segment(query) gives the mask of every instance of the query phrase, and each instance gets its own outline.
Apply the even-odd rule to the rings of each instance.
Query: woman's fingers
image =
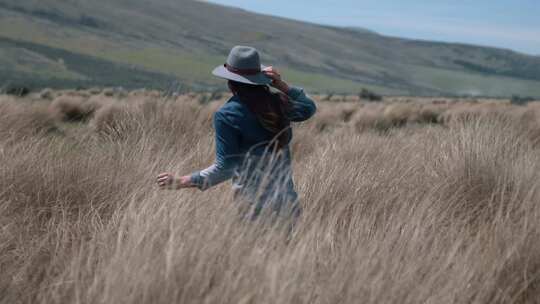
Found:
[[[158,180],[165,180],[171,178],[171,175],[166,175],[162,176],[158,176]]]
[[[263,69],[263,73],[269,77],[275,80],[279,80],[281,76],[280,75],[278,71],[272,66],[270,66]]]
[[[158,180],[158,185],[167,185],[171,184],[172,181],[170,180],[160,180],[159,182]]]
[[[267,72],[272,73],[279,74],[277,69],[272,66],[269,66],[265,68],[264,67],[263,72]]]
[[[164,178],[159,178],[157,181],[158,183],[165,182],[163,183],[168,182],[169,182],[173,179],[169,177],[162,177]]]
[[[159,178],[163,178],[166,177],[171,176],[171,174],[169,173],[162,173],[158,175],[158,180]]]
[[[188,176],[181,176],[177,177],[171,173],[163,173],[158,175],[157,179],[157,183],[160,188],[163,189],[173,190],[174,189],[178,190],[179,189],[192,187],[191,180],[191,176],[187,175]]]
[[[165,187],[171,185],[173,181],[173,177],[172,174],[168,173],[163,173],[158,175],[157,180],[158,186],[163,187]]]
[[[274,71],[264,71],[263,73],[269,76],[275,77],[279,77],[280,75]]]

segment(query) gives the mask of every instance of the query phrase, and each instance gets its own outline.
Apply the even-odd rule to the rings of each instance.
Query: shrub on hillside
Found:
[[[360,93],[359,94],[360,99],[362,99],[370,101],[382,101],[383,99],[384,98],[380,95],[376,94],[376,93],[364,88],[362,88]]]
[[[510,100],[511,104],[518,105],[524,105],[535,100],[534,98],[525,96],[513,95]]]
[[[408,123],[427,124],[433,124],[440,123],[440,118],[442,114],[446,111],[448,107],[444,105],[438,104],[422,104],[414,111],[408,119]]]
[[[102,91],[102,89],[98,88],[91,88],[86,91],[91,95],[99,95]]]
[[[396,127],[400,127],[406,124],[410,119],[414,115],[419,112],[419,105],[411,103],[396,103],[390,105],[386,107],[383,113],[383,117],[391,126]]]
[[[7,85],[6,87],[0,89],[0,94],[5,94],[14,96],[23,97],[29,94],[31,90],[28,87],[24,86],[11,85]]]
[[[385,132],[389,130],[393,125],[386,119],[385,119],[383,114],[385,109],[383,105],[377,104],[369,104],[358,110],[351,120],[357,132],[361,132],[360,133],[372,130],[380,132]]]
[[[323,96],[322,99],[324,101],[328,101],[332,100],[333,97],[335,93],[333,92],[329,92],[329,93]]]
[[[122,87],[115,87],[113,88],[105,88],[101,91],[101,95],[103,95],[107,97],[113,97],[119,99],[125,98],[128,96],[129,92],[127,91]],[[91,95],[95,95],[96,91],[94,89]]]
[[[109,97],[113,97],[115,94],[115,90],[112,88],[105,88],[107,89],[103,89],[101,93],[102,94],[105,96]]]
[[[90,102],[78,97],[63,96],[59,97],[52,102],[49,108],[52,114],[56,117],[63,121],[75,122],[82,121],[87,121],[100,106],[100,104],[95,102]]]
[[[39,94],[39,98],[41,99],[48,100],[53,100],[55,97],[55,93],[52,89],[46,88],[47,89],[43,89]]]
[[[315,129],[314,131],[319,132],[324,132],[333,130],[339,127],[342,127],[346,125],[353,119],[355,115],[358,111],[362,111],[364,104],[355,102],[340,102],[338,103],[331,103],[333,104],[325,103],[319,104],[317,113],[315,119],[310,120],[307,124]]]

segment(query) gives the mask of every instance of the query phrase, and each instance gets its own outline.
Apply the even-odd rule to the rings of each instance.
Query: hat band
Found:
[[[261,72],[260,68],[256,69],[241,69],[233,67],[225,63],[224,66],[228,71],[239,75],[255,75],[260,73]]]

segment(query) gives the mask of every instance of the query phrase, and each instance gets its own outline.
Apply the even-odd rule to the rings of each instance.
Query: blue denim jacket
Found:
[[[214,114],[214,124],[216,140],[216,156],[215,163],[206,169],[191,174],[191,182],[203,191],[232,178],[234,192],[255,205],[256,212],[260,211],[267,202],[271,202],[274,210],[279,211],[286,204],[297,204],[297,195],[292,177],[291,164],[291,153],[288,145],[278,152],[271,150],[271,143],[275,136],[261,125],[254,114],[241,102],[234,96]],[[316,106],[313,100],[304,93],[303,89],[291,87],[288,94],[291,105],[291,110],[288,115],[291,122],[302,122],[313,116],[316,111]],[[286,131],[291,133],[292,139],[292,129]]]

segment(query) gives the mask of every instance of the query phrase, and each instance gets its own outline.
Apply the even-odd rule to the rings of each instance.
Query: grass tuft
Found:
[[[101,105],[96,102],[89,102],[84,99],[80,97],[68,96],[62,96],[55,99],[51,104],[49,108],[52,114],[59,119],[63,121],[71,122],[86,121],[90,119],[93,114]]]

